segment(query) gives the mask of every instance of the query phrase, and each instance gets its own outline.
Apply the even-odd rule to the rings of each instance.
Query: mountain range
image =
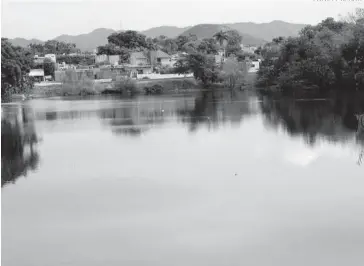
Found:
[[[226,30],[235,29],[242,35],[243,39],[242,43],[246,45],[261,45],[268,41],[271,41],[274,37],[283,36],[281,37],[296,36],[302,28],[306,26],[305,24],[295,24],[282,21],[273,21],[269,23],[258,23],[246,22],[227,24],[200,24],[193,26],[186,27],[164,26],[156,27],[140,32],[149,37],[156,37],[161,35],[165,35],[169,38],[174,38],[180,35],[185,35],[194,34],[199,38],[208,38],[213,36],[217,32],[221,30]],[[98,46],[106,44],[108,36],[116,31],[112,29],[102,28],[98,28],[89,33],[77,35],[66,35],[64,34],[54,38],[54,40],[75,43],[77,47],[83,51],[91,51]],[[15,38],[9,40],[15,45],[25,47],[32,43],[43,43],[44,41],[36,39],[32,39],[28,40],[23,38]]]

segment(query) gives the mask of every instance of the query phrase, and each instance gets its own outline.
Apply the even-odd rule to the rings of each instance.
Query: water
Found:
[[[359,163],[364,144],[362,135],[357,133],[356,113],[364,113],[364,103],[356,97],[313,101],[299,101],[289,100],[271,101],[246,92],[154,97],[139,97],[131,100],[108,98],[37,100],[2,106],[2,265],[32,265],[36,266],[81,265],[178,265],[362,265],[364,258],[364,167]]]

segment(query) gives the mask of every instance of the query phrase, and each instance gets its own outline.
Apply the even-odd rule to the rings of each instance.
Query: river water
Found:
[[[217,92],[211,93],[126,99],[108,98],[32,100],[18,104],[2,105],[2,197],[2,266],[117,265],[160,266],[211,265],[364,265],[364,167],[361,163],[364,147],[364,137],[357,131],[358,125],[355,114],[364,112],[364,103],[356,98],[272,101],[247,92]]]

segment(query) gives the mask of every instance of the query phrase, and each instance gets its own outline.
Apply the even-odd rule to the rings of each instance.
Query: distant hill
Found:
[[[43,43],[43,41],[36,39],[32,39],[28,40],[23,38],[16,38],[12,39],[9,39],[9,40],[12,44],[16,46],[27,47],[29,44],[34,43]]]
[[[273,21],[269,23],[256,23],[248,22],[229,24],[225,24],[228,26],[242,33],[248,34],[253,36],[270,42],[273,38],[281,36],[284,37],[293,36],[297,36],[300,30],[306,26],[305,24],[297,24],[289,23],[282,21]]]
[[[200,24],[190,28],[181,34],[182,35],[186,36],[191,35],[189,34],[195,35],[200,39],[213,37],[214,34],[222,30],[225,31],[231,30],[235,29],[226,25],[216,24]],[[243,38],[242,43],[246,45],[261,45],[265,43],[266,42],[264,39],[258,38],[249,34],[244,33],[240,31],[239,32]]]
[[[157,36],[163,35],[169,38],[174,38],[178,36],[185,31],[191,27],[185,27],[181,28],[173,26],[159,26],[161,27],[156,27],[140,32],[142,33],[148,37],[154,38],[155,37],[159,37]]]
[[[228,30],[235,29],[243,36],[243,44],[250,45],[259,45],[263,44],[267,41],[271,41],[274,37],[283,36],[281,37],[296,36],[301,29],[307,25],[301,24],[294,24],[281,21],[273,21],[269,23],[257,23],[247,22],[228,24],[201,24],[191,27],[180,28],[173,26],[164,26],[152,28],[141,32],[148,37],[156,37],[162,35],[172,38],[181,35],[195,34],[199,38],[208,38],[213,36],[217,32],[221,30]],[[98,46],[106,44],[108,36],[116,31],[112,29],[100,28],[86,34],[74,35],[60,35],[53,40],[75,43],[77,47],[83,51],[91,51]],[[22,38],[16,38],[12,39],[8,39],[15,45],[25,47],[32,43],[43,43],[43,41],[36,39],[29,40]]]
[[[99,28],[87,34],[73,35],[61,35],[55,38],[54,40],[72,43],[75,43],[77,48],[81,49],[83,51],[91,51],[97,47],[98,46],[107,44],[107,37],[116,31],[112,29],[100,28]]]

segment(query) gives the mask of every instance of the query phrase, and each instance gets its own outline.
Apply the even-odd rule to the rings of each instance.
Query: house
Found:
[[[171,56],[164,52],[160,50],[156,50],[158,51],[151,51],[150,54],[150,62],[153,62],[151,63],[159,65],[164,66],[173,66]]]
[[[130,65],[137,66],[141,66],[150,65],[150,63],[147,56],[142,52],[133,52],[129,54],[131,55],[130,56],[129,61]]]
[[[137,77],[138,74],[148,74],[152,73],[152,67],[148,58],[143,52],[132,52],[130,55],[129,60],[129,64],[124,64],[125,69],[126,71],[130,71],[132,77]]]
[[[37,55],[35,55],[33,60],[34,64],[39,65],[45,64],[44,63],[44,61],[45,57],[41,57]]]
[[[101,55],[96,55],[95,60],[96,63],[104,63],[108,62],[108,55],[103,54]]]
[[[109,64],[114,65],[118,65],[120,60],[120,56],[118,55],[110,55],[109,54],[108,59]]]
[[[258,47],[252,46],[246,46],[242,44],[241,45],[240,44],[242,51],[250,54],[253,54],[254,52],[257,48]]]
[[[40,82],[45,80],[45,76],[44,71],[43,69],[31,69],[29,73],[29,77],[35,78],[34,79],[35,81]]]
[[[56,55],[54,54],[47,54],[43,57],[45,58],[49,58],[53,63],[56,63]]]

